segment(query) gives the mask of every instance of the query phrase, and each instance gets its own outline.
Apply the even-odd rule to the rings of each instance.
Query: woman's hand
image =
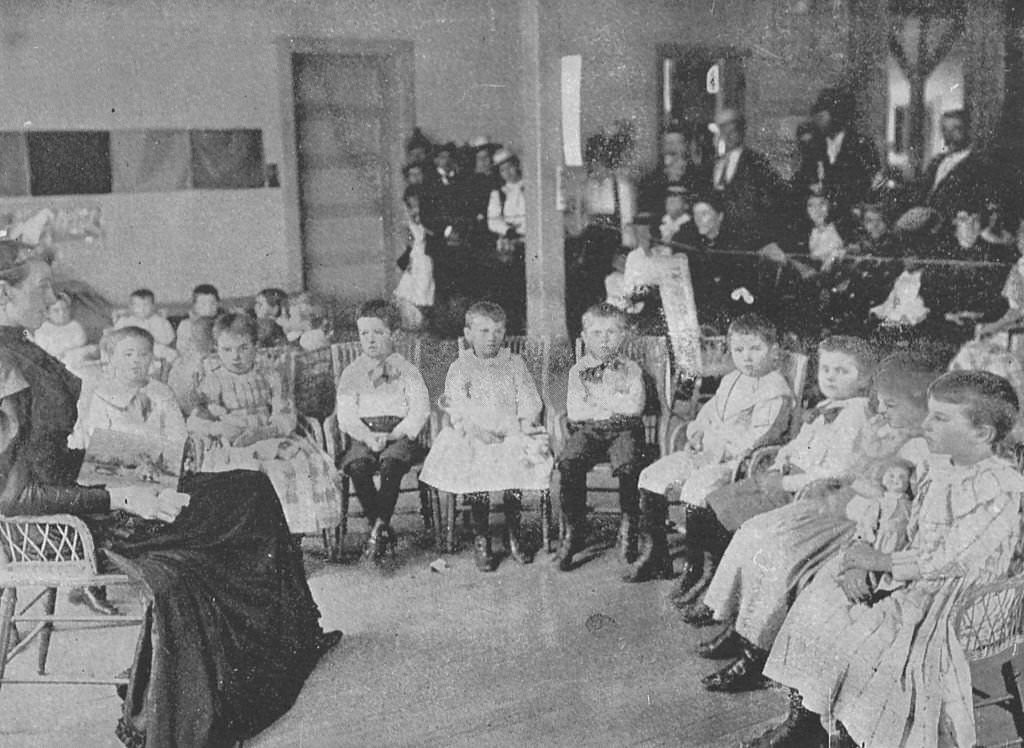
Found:
[[[849,601],[854,604],[867,602],[870,598],[871,594],[871,590],[867,573],[861,570],[851,569],[842,573],[838,580],[839,584]]]
[[[154,486],[132,486],[109,488],[111,500],[111,508],[122,510],[145,519],[153,519],[172,523],[182,510],[190,501],[190,496],[170,489],[159,490]]]

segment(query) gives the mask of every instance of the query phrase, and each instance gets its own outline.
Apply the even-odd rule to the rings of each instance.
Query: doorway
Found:
[[[403,245],[400,181],[403,137],[412,130],[412,43],[385,43],[287,39],[284,43],[288,74],[284,123],[286,182],[291,182],[285,196],[290,245],[300,247],[304,288],[334,302],[353,303],[387,295],[394,286],[395,261]]]

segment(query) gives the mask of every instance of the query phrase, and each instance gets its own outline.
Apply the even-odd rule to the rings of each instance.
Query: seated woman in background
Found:
[[[4,516],[67,513],[89,517],[98,544],[111,566],[143,581],[149,614],[140,636],[117,734],[127,745],[151,748],[227,745],[260,732],[289,709],[321,654],[340,639],[340,632],[324,633],[318,623],[319,614],[306,582],[301,556],[289,536],[280,505],[268,479],[257,473],[239,471],[221,475],[194,474],[181,483],[182,494],[142,487],[110,488],[76,485],[83,452],[68,448],[67,438],[75,423],[80,381],[24,334],[39,327],[54,298],[50,267],[14,242],[0,242],[0,511]]]
[[[205,442],[202,470],[214,472],[243,468],[262,471],[270,478],[279,496],[289,528],[296,534],[317,533],[340,524],[341,480],[328,455],[312,440],[297,433],[297,415],[277,373],[256,364],[256,324],[248,315],[228,313],[218,318],[214,325],[217,356],[208,360],[198,388],[198,404],[188,419],[188,428],[193,435]]]

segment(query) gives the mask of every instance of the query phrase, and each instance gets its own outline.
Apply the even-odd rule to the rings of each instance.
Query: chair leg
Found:
[[[0,654],[0,687],[2,684],[7,662],[7,655],[11,642],[11,637],[17,599],[17,592],[15,587],[8,587],[3,589],[2,595],[0,595]]]
[[[545,553],[550,553],[550,530],[551,508],[551,497],[549,488],[540,492],[539,500],[540,504],[540,515],[542,539],[543,548]]]
[[[334,551],[335,555],[334,560],[340,560],[343,546],[348,527],[348,518],[350,506],[351,484],[349,477],[343,474],[342,479],[340,523],[335,530],[335,544]]]
[[[51,636],[53,628],[53,621],[48,621],[43,623],[43,627],[40,632],[40,638],[38,654],[38,664],[37,673],[44,676],[46,666]],[[57,594],[57,588],[47,588],[42,602],[43,608],[44,615],[53,615],[55,610],[55,606]]]
[[[444,528],[443,513],[440,494],[438,490],[432,487],[425,486],[430,496],[434,521],[433,529],[434,533],[435,547],[438,552],[444,553]]]
[[[454,553],[456,549],[455,538],[455,530],[458,501],[458,494],[445,492],[444,496],[446,507],[446,533],[445,552],[450,553]]]

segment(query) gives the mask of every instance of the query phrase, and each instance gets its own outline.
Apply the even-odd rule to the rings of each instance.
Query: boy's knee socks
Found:
[[[562,510],[568,520],[572,521],[582,518],[586,511],[586,471],[582,468],[569,465],[565,465],[560,468],[561,481],[560,486],[560,502]]]
[[[400,461],[394,460],[382,460],[380,474],[380,486],[377,492],[378,512],[380,517],[388,522],[393,514],[397,501],[402,479],[408,470],[408,465]]]

